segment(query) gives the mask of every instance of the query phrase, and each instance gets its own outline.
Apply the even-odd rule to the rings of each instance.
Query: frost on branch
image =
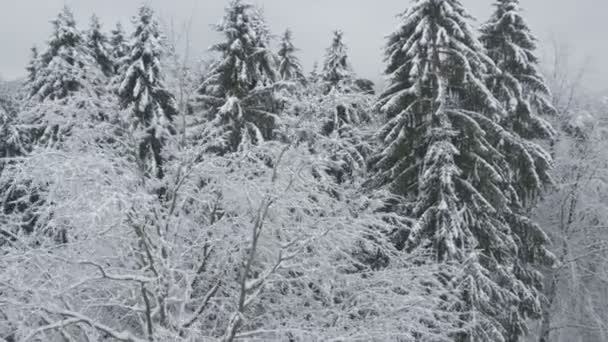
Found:
[[[15,228],[21,219],[18,214],[2,215],[3,229],[9,229],[10,237],[3,235],[0,281],[1,327],[17,339],[74,340],[170,341],[256,339],[268,340],[301,339],[391,340],[423,338],[447,342],[460,323],[450,306],[458,300],[453,293],[456,268],[448,264],[426,264],[421,256],[405,255],[389,246],[383,231],[392,229],[387,220],[390,214],[380,214],[375,208],[384,201],[360,195],[356,188],[324,181],[315,175],[316,164],[322,162],[306,148],[274,142],[261,144],[247,153],[222,156],[201,155],[202,145],[176,152],[174,161],[166,166],[166,195],[159,199],[154,190],[155,177],[143,179],[135,162],[125,155],[122,145],[136,149],[137,140],[123,140],[121,144],[90,144],[90,139],[99,140],[95,130],[70,138],[68,150],[59,152],[37,151],[10,171],[17,183],[23,175],[45,185],[47,199],[38,211],[53,215],[36,227],[37,234],[26,234]],[[71,240],[58,244],[45,231],[64,228]],[[378,268],[366,256],[389,256],[395,261]]]
[[[308,145],[310,150],[326,158],[322,168],[318,170],[320,176],[332,178],[339,183],[350,181],[359,182],[365,178],[367,167],[366,162],[372,150],[369,137],[371,136],[374,125],[368,114],[373,111],[373,101],[368,95],[360,93],[342,93],[338,91],[333,91],[328,94],[323,94],[313,87],[313,91],[287,96],[287,104],[284,120],[292,133],[284,134],[291,137],[292,141]]]

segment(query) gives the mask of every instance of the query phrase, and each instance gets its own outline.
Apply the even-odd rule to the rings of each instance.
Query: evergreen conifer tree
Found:
[[[28,78],[25,85],[26,97],[18,116],[10,118],[5,124],[3,129],[10,138],[3,143],[12,146],[10,154],[31,152],[32,148],[37,146],[64,150],[69,137],[77,135],[82,132],[80,128],[90,127],[105,119],[111,103],[105,96],[105,83],[106,79],[86,45],[86,40],[78,29],[73,15],[68,7],[64,7],[53,23],[53,30],[47,46],[39,56],[35,50],[28,68]],[[6,192],[6,198],[11,204],[3,209],[7,212],[19,211],[28,215],[21,227],[30,234],[38,224],[49,219],[52,215],[43,218],[36,212],[46,199],[45,186],[35,183],[32,179],[22,180],[18,186]],[[67,236],[64,229],[58,229],[56,236],[58,242],[67,242]],[[29,190],[30,196],[24,196]]]
[[[333,97],[336,104],[336,109],[328,122],[329,126],[327,126],[332,133],[334,129],[341,129],[345,126],[357,126],[369,120],[369,113],[362,111],[362,102],[367,100],[367,94],[359,89],[356,84],[355,74],[349,62],[347,46],[343,43],[343,33],[335,30],[331,46],[327,49],[321,78],[322,85],[320,90],[324,96]]]
[[[138,14],[133,20],[135,30],[129,44],[129,55],[125,59],[124,75],[122,73],[119,94],[122,107],[130,111],[130,125],[139,141],[139,161],[152,166],[158,178],[163,178],[163,160],[161,154],[164,142],[168,134],[174,132],[171,123],[177,113],[175,99],[164,86],[164,77],[161,67],[161,59],[163,51],[162,42],[162,37],[158,24],[154,18],[152,9],[147,6],[141,6]]]
[[[292,33],[289,29],[284,32],[279,46],[279,50],[277,54],[279,59],[278,68],[278,72],[282,80],[295,80],[300,82],[305,81],[305,77],[303,73],[301,64],[295,53],[297,50],[293,44],[292,39]]]
[[[0,175],[2,172],[5,161],[3,159],[25,154],[26,150],[24,145],[23,136],[18,127],[17,122],[17,107],[15,99],[4,89],[5,85],[1,83],[4,81],[0,80]]]
[[[553,114],[555,110],[551,102],[551,94],[538,66],[539,60],[536,54],[536,39],[531,32],[521,13],[518,0],[497,0],[495,4],[495,10],[488,22],[482,26],[480,39],[490,56],[501,71],[490,79],[490,86],[497,98],[503,102],[510,115],[503,121],[506,127],[526,139],[539,138],[549,138],[553,136],[554,132],[549,123],[538,114]]]
[[[98,72],[84,43],[84,39],[76,26],[75,20],[71,11],[68,7],[64,7],[56,19],[52,21],[54,28],[53,33],[48,43],[49,47],[40,57],[38,70],[35,74],[35,79],[31,80],[29,85],[30,91],[30,98],[41,102],[47,99],[54,100],[63,99],[78,91],[88,90],[103,83],[103,79],[99,77]]]
[[[31,84],[36,80],[38,69],[40,68],[39,64],[40,62],[40,58],[37,47],[35,47],[35,46],[31,48],[31,55],[30,60],[27,67],[26,66],[27,76],[27,83]]]
[[[113,73],[113,66],[108,39],[102,31],[102,27],[98,17],[94,14],[91,18],[90,26],[86,38],[86,45],[95,59],[103,73],[107,76],[111,76]]]
[[[497,73],[497,68],[474,35],[469,25],[470,17],[459,0],[416,0],[412,7],[401,15],[402,25],[389,37],[386,52],[390,82],[377,105],[389,120],[379,132],[381,150],[372,162],[377,171],[376,182],[387,185],[394,193],[404,197],[408,213],[415,221],[398,244],[409,249],[430,245],[434,248],[438,260],[452,259],[463,263],[466,272],[459,281],[461,293],[468,306],[459,308],[463,313],[463,319],[475,323],[474,328],[455,339],[465,341],[517,341],[525,332],[525,322],[529,314],[540,307],[539,283],[531,283],[522,270],[528,270],[533,259],[551,259],[546,249],[547,237],[539,230],[527,232],[535,238],[527,238],[507,224],[512,212],[509,203],[515,192],[511,185],[515,167],[499,150],[493,140],[498,137],[505,144],[522,146],[516,136],[499,126],[504,114],[501,103],[486,85],[487,75]],[[531,244],[522,251],[523,239]]]
[[[339,30],[333,32],[333,38],[331,46],[327,49],[324,62],[321,76],[326,88],[326,92],[330,92],[333,88],[338,88],[342,90],[352,87],[353,77],[353,73],[352,68],[348,59],[348,50],[343,41],[343,32]]]
[[[64,7],[53,23],[53,32],[48,42],[48,46],[40,56],[33,56],[28,69],[28,79],[25,87],[27,91],[25,104],[20,116],[20,121],[29,128],[32,143],[49,146],[62,141],[64,136],[70,135],[74,126],[90,125],[94,120],[104,120],[107,111],[105,107],[109,102],[104,98],[106,94],[105,87],[106,79],[87,46],[84,38],[78,29],[72,13],[68,7]]]
[[[310,72],[308,78],[309,83],[313,85],[317,85],[318,84],[320,80],[319,68],[319,64],[316,60],[313,64],[312,70]]]
[[[118,73],[122,62],[124,58],[128,55],[128,50],[129,48],[126,40],[124,31],[121,23],[119,22],[111,32],[110,43],[110,55],[113,62],[114,68],[114,73]]]
[[[542,281],[541,273],[529,266],[532,262],[541,263],[546,254],[540,247],[546,240],[544,233],[538,225],[529,218],[529,210],[534,204],[543,187],[551,182],[550,174],[552,163],[550,154],[533,140],[553,138],[554,132],[551,126],[541,115],[555,113],[550,98],[550,92],[538,68],[538,59],[535,54],[536,41],[521,14],[518,0],[498,0],[495,4],[495,11],[488,22],[482,28],[481,41],[489,54],[500,70],[490,76],[488,83],[495,96],[501,101],[508,114],[500,122],[502,128],[511,133],[510,139],[505,139],[494,130],[488,135],[494,138],[494,143],[505,157],[512,168],[511,187],[511,195],[509,199],[510,212],[504,217],[518,238],[519,258],[514,270],[527,285],[538,288]],[[539,318],[541,311],[536,300],[532,302],[524,300],[528,294],[523,293],[519,295],[522,302],[519,309],[523,316]],[[521,333],[516,325],[509,333],[513,340]],[[532,298],[537,298],[538,294],[534,292]]]
[[[501,125],[521,140],[518,146],[502,146],[502,152],[517,166],[514,186],[518,195],[514,202],[530,203],[538,194],[543,185],[550,182],[550,168],[552,163],[548,153],[540,146],[532,142],[533,139],[545,139],[554,137],[554,128],[540,115],[556,113],[550,101],[550,92],[538,68],[538,59],[535,54],[536,42],[520,12],[519,0],[498,0],[495,4],[496,9],[491,18],[482,28],[481,41],[500,70],[489,79],[489,85],[494,94],[503,103],[508,115],[501,120]]]
[[[275,112],[278,106],[274,96],[277,77],[276,66],[277,57],[269,50],[270,35],[266,24],[259,10],[253,6],[239,0],[232,0],[226,8],[225,15],[220,24],[215,29],[225,37],[224,41],[212,47],[212,50],[219,53],[219,60],[215,63],[199,89],[199,99],[202,103],[214,132],[209,132],[205,138],[215,140],[211,149],[218,153],[234,152],[273,138],[279,119]]]
[[[358,91],[354,81],[354,74],[348,62],[347,49],[342,40],[342,33],[337,31],[325,57],[323,70],[321,74],[317,72],[319,64],[315,63],[307,81],[306,91],[300,94],[290,102],[296,106],[291,109],[298,109],[298,115],[315,122],[309,124],[308,131],[305,135],[315,146],[317,151],[329,152],[329,159],[325,172],[337,183],[356,181],[366,172],[366,159],[371,149],[365,131],[370,120],[369,114],[372,110],[373,104],[372,98],[366,93]],[[302,117],[296,117],[295,121],[301,121]]]

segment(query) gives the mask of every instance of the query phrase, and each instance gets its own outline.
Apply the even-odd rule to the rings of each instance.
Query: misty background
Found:
[[[295,43],[306,72],[310,71],[314,62],[322,60],[325,50],[330,44],[332,31],[338,29],[344,30],[345,40],[348,45],[352,64],[359,76],[368,78],[381,85],[383,66],[383,48],[386,35],[392,31],[398,22],[396,16],[412,3],[408,0],[251,0],[261,7],[273,33],[279,36],[287,27],[293,31]],[[608,79],[608,65],[601,62],[608,57],[608,44],[606,40],[608,25],[605,14],[608,9],[608,1],[596,0],[522,0],[521,4],[531,28],[540,41],[540,54],[549,61],[556,44],[571,55],[570,63],[576,67],[585,66],[585,84],[598,90],[608,89],[604,82]],[[51,21],[65,4],[74,11],[80,29],[87,29],[92,13],[100,17],[106,31],[112,29],[118,21],[122,22],[126,29],[130,29],[130,20],[143,1],[133,0],[0,0],[0,42],[3,52],[0,56],[0,76],[8,80],[25,76],[25,68],[30,56],[30,48],[34,45],[41,46],[49,37],[51,30]],[[172,26],[178,34],[190,23],[191,55],[203,59],[208,48],[219,39],[212,26],[221,19],[226,0],[146,0],[156,11],[166,33]],[[461,0],[465,6],[476,19],[475,26],[481,25],[490,15],[492,9],[490,0]]]

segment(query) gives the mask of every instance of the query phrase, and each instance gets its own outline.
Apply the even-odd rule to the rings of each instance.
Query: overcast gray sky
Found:
[[[411,2],[407,0],[252,0],[264,9],[265,15],[273,32],[278,34],[288,27],[293,30],[296,44],[301,50],[299,55],[308,71],[315,60],[320,60],[331,39],[331,30],[342,29],[350,49],[351,61],[359,75],[379,81],[383,66],[381,49],[384,43],[384,38],[397,24],[396,14],[404,10]],[[102,19],[106,29],[110,29],[117,20],[127,24],[142,1],[138,0],[0,0],[0,75],[7,79],[22,77],[29,57],[29,48],[35,44],[40,46],[50,34],[52,20],[65,3],[74,10],[81,28],[87,27],[90,14],[95,13]],[[529,23],[547,49],[552,38],[568,46],[578,58],[588,57],[590,72],[588,76],[589,81],[596,86],[606,88],[603,81],[608,79],[608,63],[600,63],[608,58],[608,20],[604,17],[608,10],[608,0],[521,0]],[[191,39],[195,52],[201,54],[219,38],[211,29],[211,25],[218,22],[222,15],[226,0],[148,0],[156,10],[161,20],[166,23],[173,21],[177,26],[192,18]],[[477,20],[476,26],[485,20],[491,12],[491,0],[461,0]]]

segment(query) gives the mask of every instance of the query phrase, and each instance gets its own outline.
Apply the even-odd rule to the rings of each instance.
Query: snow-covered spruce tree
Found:
[[[276,64],[277,59],[270,49],[270,33],[259,9],[240,0],[232,0],[227,6],[223,20],[215,29],[225,37],[224,41],[212,47],[220,56],[205,79],[199,90],[199,100],[203,105],[205,119],[210,122],[211,129],[204,138],[213,139],[216,143],[212,150],[218,153],[223,153],[246,149],[250,146],[275,137],[275,128],[278,124],[279,118],[274,112],[277,106],[275,95],[275,83],[277,79]]]
[[[38,69],[39,71],[40,65],[40,58],[37,47],[33,46],[31,49],[31,55],[30,60],[26,68],[27,74],[27,78],[26,82],[30,84],[31,84],[36,80]]]
[[[129,111],[129,125],[135,137],[139,140],[138,157],[140,162],[152,167],[141,166],[149,172],[151,167],[158,178],[163,178],[163,165],[162,148],[165,138],[174,131],[171,124],[173,118],[177,113],[175,101],[173,95],[166,89],[160,60],[163,54],[162,37],[158,24],[153,16],[153,10],[147,6],[141,6],[138,15],[133,19],[135,30],[129,43],[129,53],[125,60],[119,91],[121,106]]]
[[[553,136],[554,132],[550,124],[539,115],[546,114],[554,114],[555,110],[551,102],[551,95],[544,78],[540,72],[538,64],[539,60],[535,53],[536,47],[536,41],[523,17],[519,5],[519,0],[497,0],[494,5],[496,9],[491,18],[481,29],[482,34],[480,40],[495,63],[500,70],[496,75],[492,75],[489,86],[497,98],[502,101],[509,115],[503,120],[503,124],[509,129],[526,139],[549,138]]]
[[[86,45],[95,59],[103,73],[107,76],[113,75],[113,66],[108,39],[102,31],[102,27],[98,17],[94,14],[91,18],[90,26],[86,36]]]
[[[357,174],[361,175],[366,169],[366,158],[370,152],[369,139],[365,139],[365,132],[370,122],[370,114],[373,110],[373,99],[369,94],[359,91],[354,82],[354,73],[348,62],[347,49],[343,43],[341,32],[337,31],[334,35],[333,45],[328,48],[323,71],[320,75],[316,75],[316,66],[308,81],[306,90],[294,98],[287,101],[289,105],[286,111],[302,128],[301,134],[318,150],[322,149],[330,151],[331,158],[328,162],[329,173],[333,175],[338,182],[352,180],[352,176]]]
[[[27,98],[21,111],[20,118],[23,124],[29,126],[33,141],[40,145],[50,146],[61,141],[63,136],[70,134],[72,127],[90,124],[96,120],[104,119],[106,108],[109,104],[104,87],[106,81],[104,76],[85,43],[85,39],[77,28],[73,15],[68,7],[64,7],[56,19],[52,21],[54,29],[45,51],[38,58],[34,56],[28,70],[28,80],[26,84]],[[81,111],[85,107],[89,111]],[[74,112],[78,108],[78,115]]]
[[[91,65],[91,56],[85,45],[85,40],[77,28],[72,12],[68,7],[64,7],[56,19],[52,21],[54,28],[53,34],[48,42],[48,48],[40,57],[40,64],[35,78],[31,83],[30,98],[40,101],[63,99],[80,90],[87,87],[89,83],[97,81],[94,69]]]
[[[287,29],[282,36],[277,55],[278,57],[278,73],[282,80],[291,81],[296,81],[301,82],[305,81],[305,77],[303,73],[302,67],[298,58],[295,54],[297,50],[292,41],[292,34],[291,30]]]
[[[498,0],[495,4],[495,11],[488,22],[482,26],[480,39],[488,53],[499,69],[488,80],[489,87],[497,99],[502,102],[507,114],[500,122],[501,127],[511,133],[507,139],[496,131],[491,131],[488,135],[506,159],[512,170],[509,201],[510,211],[505,218],[511,228],[519,238],[519,247],[520,263],[516,264],[516,270],[520,279],[529,284],[537,284],[542,282],[540,274],[526,265],[531,261],[538,261],[543,257],[543,253],[534,252],[540,242],[546,240],[545,234],[537,224],[529,219],[529,209],[534,206],[544,186],[551,183],[551,173],[553,162],[550,154],[534,140],[552,139],[555,134],[551,124],[541,116],[557,113],[551,102],[550,91],[539,69],[538,60],[535,54],[536,41],[522,15],[518,0]],[[539,314],[537,303],[529,303],[520,308],[535,319]]]
[[[3,81],[0,78],[0,174],[2,171],[6,162],[5,158],[9,158],[25,154],[26,150],[24,138],[26,138],[18,125],[17,114],[17,106],[10,91],[6,87]]]
[[[319,64],[316,60],[313,64],[313,66],[308,76],[308,83],[315,85],[320,81],[319,66]]]
[[[348,59],[348,50],[343,41],[343,32],[339,30],[333,32],[333,38],[331,46],[327,49],[321,74],[321,77],[324,83],[325,88],[325,92],[329,92],[334,89],[345,90],[349,90],[354,80],[352,68]]]
[[[98,126],[100,122],[108,119],[107,115],[114,106],[114,102],[105,90],[106,79],[86,45],[86,41],[76,26],[75,20],[69,8],[65,7],[53,22],[53,31],[47,46],[37,58],[34,56],[28,70],[29,76],[25,86],[27,93],[19,111],[19,115],[13,121],[13,146],[19,141],[23,150],[29,153],[33,150],[49,151],[47,149],[61,150],[66,148],[65,142],[68,137],[79,135],[82,129]],[[4,213],[22,214],[21,231],[32,233],[38,226],[45,225],[52,214],[41,216],[39,212],[47,198],[47,188],[42,184],[37,183],[32,177],[24,179],[20,183],[4,182],[0,184],[3,195],[1,204]],[[49,233],[58,242],[67,242],[64,228],[56,231],[32,234],[38,236]],[[23,161],[19,160],[14,163],[17,170]],[[18,140],[16,133],[21,133]],[[6,175],[8,179],[14,175]]]
[[[509,204],[516,192],[512,187],[511,177],[517,166],[503,156],[492,141],[496,136],[510,144],[517,140],[513,133],[501,128],[500,123],[503,112],[501,104],[486,85],[486,75],[496,72],[496,67],[474,35],[469,25],[470,17],[459,0],[417,0],[401,17],[402,25],[389,37],[386,53],[388,65],[386,72],[390,79],[388,87],[380,97],[378,107],[389,119],[378,135],[382,147],[371,163],[377,171],[374,181],[387,186],[395,193],[404,196],[408,214],[416,220],[397,243],[408,250],[430,244],[434,249],[438,260],[452,259],[462,262],[466,271],[459,281],[463,298],[469,305],[460,308],[464,318],[475,324],[474,328],[455,338],[464,341],[517,341],[526,331],[525,319],[540,312],[539,273],[530,269],[532,263],[553,260],[546,248],[547,238],[537,226],[530,224],[536,230],[517,232],[506,221],[512,213]]]
[[[554,114],[555,110],[551,102],[549,90],[539,70],[538,59],[535,55],[536,41],[521,15],[518,0],[499,0],[495,5],[496,9],[490,20],[482,28],[481,41],[485,46],[489,55],[494,61],[500,70],[489,79],[489,86],[495,95],[503,104],[507,112],[507,116],[501,120],[501,125],[507,130],[515,135],[515,147],[509,141],[500,143],[501,152],[507,157],[514,168],[514,186],[519,197],[514,199],[514,205],[519,207],[528,205],[535,199],[543,185],[550,182],[550,171],[552,162],[549,154],[530,140],[552,138],[554,134],[553,127],[540,115],[547,114]]]
[[[331,132],[344,126],[353,125],[359,125],[370,120],[370,112],[369,108],[364,108],[358,100],[362,98],[370,99],[369,92],[361,91],[356,84],[355,74],[348,60],[348,50],[343,41],[343,33],[340,31],[335,31],[332,43],[328,49],[325,57],[323,70],[321,76],[321,84],[319,89],[324,95],[338,99],[335,109],[327,127],[327,131]]]
[[[123,59],[129,54],[129,49],[123,28],[121,23],[119,21],[111,32],[110,41],[109,39],[110,49],[110,55],[113,63],[114,73],[118,75]]]

